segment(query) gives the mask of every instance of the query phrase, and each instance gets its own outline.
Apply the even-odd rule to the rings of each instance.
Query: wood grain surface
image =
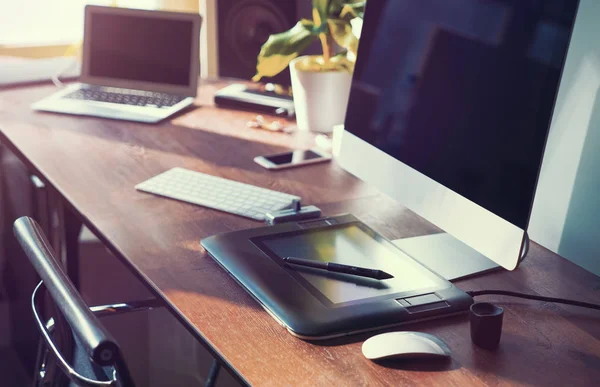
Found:
[[[202,341],[208,344],[246,382],[255,385],[540,385],[597,385],[600,378],[600,313],[579,308],[501,297],[481,297],[499,303],[505,310],[503,337],[498,352],[489,352],[471,345],[467,315],[412,325],[404,329],[434,333],[447,342],[454,354],[449,362],[404,362],[374,363],[362,357],[361,344],[371,333],[316,343],[296,339],[279,325],[201,249],[200,239],[217,233],[261,226],[261,223],[224,213],[135,191],[134,185],[175,166],[182,167],[302,196],[304,202],[317,205],[328,215],[350,212],[390,239],[434,233],[439,230],[342,170],[335,162],[275,172],[265,170],[252,161],[253,157],[292,148],[312,146],[313,135],[301,132],[292,135],[249,129],[245,124],[256,114],[215,108],[211,96],[224,82],[204,82],[194,107],[157,126],[102,119],[32,112],[30,104],[56,90],[48,85],[0,91],[0,141],[8,146],[61,195],[66,203],[127,267],[168,303],[173,313]],[[463,290],[504,289],[600,303],[600,279],[534,243],[526,261],[514,272],[497,272],[457,283]]]

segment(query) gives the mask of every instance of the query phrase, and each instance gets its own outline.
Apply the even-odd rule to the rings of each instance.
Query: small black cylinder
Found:
[[[503,317],[503,309],[490,303],[480,302],[471,305],[470,312],[470,324],[471,338],[473,343],[482,348],[490,350],[495,350],[498,346],[501,337]]]

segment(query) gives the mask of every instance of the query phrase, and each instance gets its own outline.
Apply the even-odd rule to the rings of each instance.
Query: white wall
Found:
[[[552,123],[529,229],[531,239],[600,276],[600,199],[600,106],[598,94],[600,87],[600,13],[600,2],[596,0],[581,0]]]

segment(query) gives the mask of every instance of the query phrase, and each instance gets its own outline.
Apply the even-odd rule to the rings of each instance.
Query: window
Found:
[[[84,8],[86,4],[103,5],[110,5],[115,3],[119,6],[125,7],[151,9],[157,9],[166,1],[162,0],[33,0],[1,0],[2,4],[0,15],[0,46],[42,46],[70,44],[81,40],[83,36]]]

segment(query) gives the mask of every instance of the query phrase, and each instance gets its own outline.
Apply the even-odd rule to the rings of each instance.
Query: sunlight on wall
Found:
[[[10,1],[8,5],[3,5],[0,15],[0,45],[18,45],[22,46],[33,45],[39,46],[51,44],[70,43],[81,39],[83,35],[83,16],[84,8],[87,4],[98,5],[111,5],[112,0],[80,0],[58,1],[30,0]],[[125,7],[156,9],[161,5],[160,0],[119,0],[118,5]]]
[[[35,58],[43,58],[74,55],[73,48],[73,42],[81,41],[83,34],[83,11],[86,4],[99,5],[111,5],[115,3],[122,7],[146,9],[160,9],[172,11],[191,12],[199,12],[199,0],[76,0],[62,1],[30,0],[11,1],[8,5],[3,5],[0,14],[0,55],[4,55]]]

